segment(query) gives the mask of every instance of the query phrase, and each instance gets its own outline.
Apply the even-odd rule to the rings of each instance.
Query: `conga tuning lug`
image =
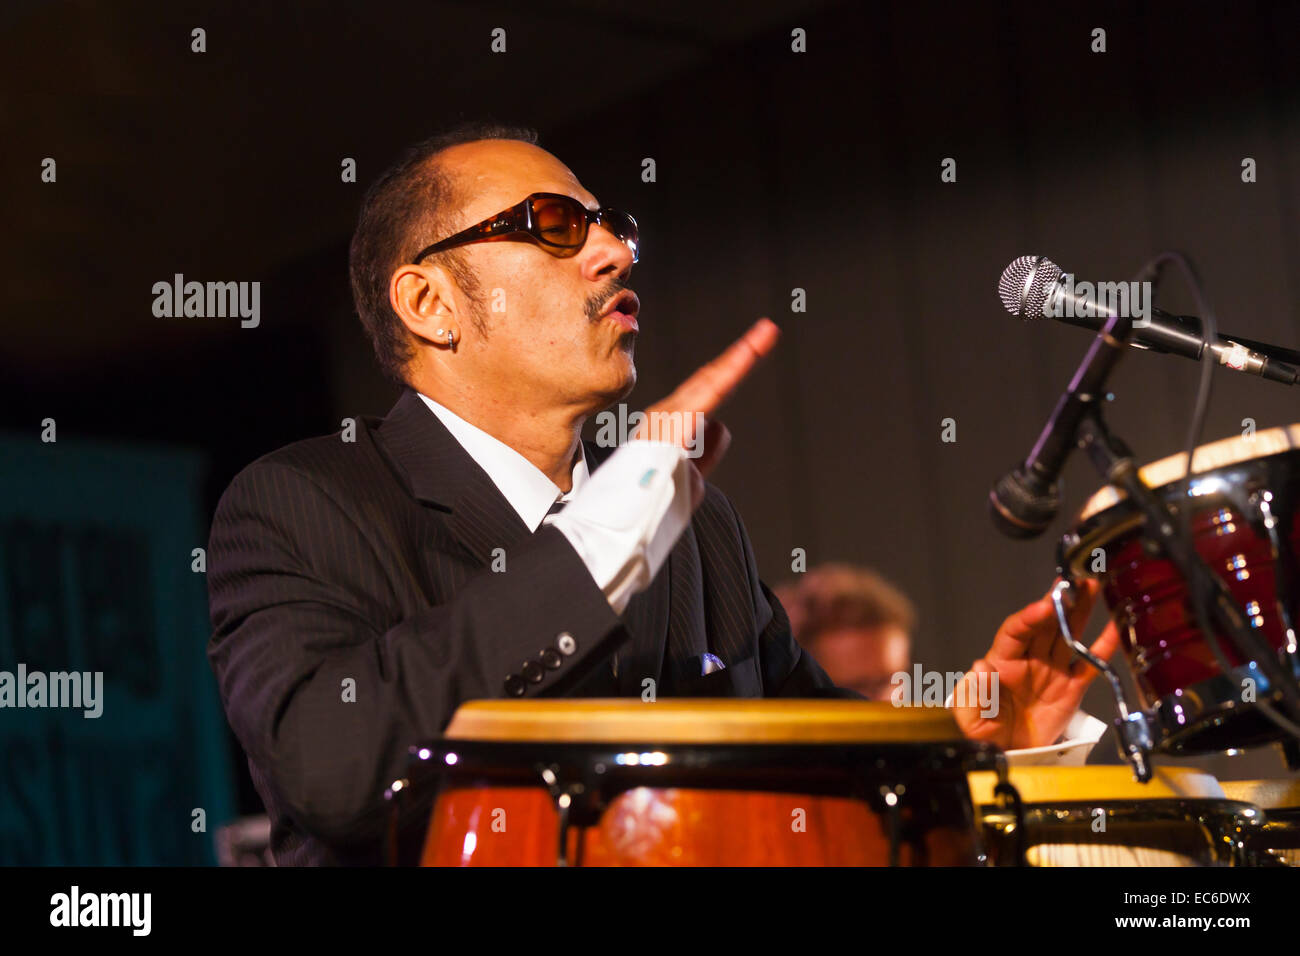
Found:
[[[1153,770],[1149,759],[1153,746],[1149,724],[1145,714],[1139,711],[1130,713],[1114,722],[1119,736],[1119,748],[1121,753],[1133,768],[1136,779],[1143,783],[1150,782]]]
[[[535,768],[555,804],[557,815],[557,866],[569,866],[569,833],[572,828],[581,829],[592,825],[599,816],[600,795],[597,787],[589,788],[580,780],[570,779],[558,764],[541,764]]]
[[[1024,803],[1019,792],[1002,770],[999,774],[999,782],[994,789],[994,796],[1001,808],[1011,812],[1013,816],[1014,852],[1014,865],[1021,867],[1027,866],[1026,852],[1027,846]]]
[[[905,787],[901,784],[880,786],[879,793],[885,804],[889,835],[889,867],[899,867],[900,859],[901,829],[900,812],[900,798],[905,792]]]

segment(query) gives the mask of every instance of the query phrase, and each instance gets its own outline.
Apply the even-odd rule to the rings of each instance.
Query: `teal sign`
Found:
[[[208,633],[206,585],[200,549],[206,546],[206,522],[200,521],[203,457],[193,451],[59,441],[45,444],[35,435],[0,438],[0,864],[174,865],[214,863],[213,832],[234,815],[233,786],[222,713],[204,651]]]

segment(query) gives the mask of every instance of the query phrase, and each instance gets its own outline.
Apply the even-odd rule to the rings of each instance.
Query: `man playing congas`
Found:
[[[779,330],[765,318],[651,409],[634,435],[616,448],[580,441],[583,422],[632,390],[639,303],[626,282],[637,257],[638,229],[632,217],[601,205],[529,131],[481,127],[458,130],[410,149],[366,194],[351,248],[352,293],[381,365],[405,390],[386,419],[359,419],[354,432],[297,442],[250,464],[227,488],[212,522],[208,576],[213,634],[208,648],[224,706],[273,823],[272,848],[279,863],[373,863],[380,859],[385,787],[401,774],[410,744],[439,735],[462,701],[482,698],[847,696],[794,640],[782,607],[761,580],[741,520],[725,495],[704,480],[728,447],[728,431],[709,417],[776,343]],[[974,672],[998,674],[1001,707],[992,717],[967,708],[956,714],[964,734],[1008,748],[1049,747],[1065,732],[1093,675],[1058,638],[1053,606],[1046,596],[1008,618]],[[1083,627],[1096,594],[1092,587],[1073,608],[1074,626]],[[1118,635],[1108,627],[1093,649],[1102,658],[1114,653]]]

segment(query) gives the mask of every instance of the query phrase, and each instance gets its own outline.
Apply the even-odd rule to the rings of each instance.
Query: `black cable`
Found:
[[[1177,526],[1188,550],[1193,549],[1192,509],[1187,500],[1193,473],[1193,456],[1200,443],[1212,390],[1214,352],[1207,347],[1201,356],[1201,373],[1196,402],[1187,438],[1185,471],[1179,485],[1177,499],[1180,503],[1181,520]],[[1203,318],[1203,340],[1207,343],[1217,341],[1217,322],[1200,277],[1189,259],[1179,252],[1171,250],[1158,254],[1139,271],[1136,281],[1149,281],[1152,285],[1152,301],[1163,267],[1170,261],[1177,266],[1195,299],[1198,312]],[[1231,673],[1231,667],[1211,627],[1203,604],[1193,596],[1191,602],[1198,625],[1213,653],[1225,678]],[[1281,730],[1300,740],[1300,727],[1274,709],[1266,700],[1258,699],[1254,703],[1265,716]],[[1278,689],[1285,697],[1295,697],[1295,691],[1283,682]],[[1276,653],[1270,646],[1269,653]]]

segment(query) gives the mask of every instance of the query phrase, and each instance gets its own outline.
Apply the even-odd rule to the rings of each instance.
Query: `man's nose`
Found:
[[[583,261],[582,265],[584,276],[594,280],[604,279],[611,275],[617,275],[625,278],[630,274],[633,263],[633,252],[603,224],[593,224],[590,228],[586,244],[583,249]]]

